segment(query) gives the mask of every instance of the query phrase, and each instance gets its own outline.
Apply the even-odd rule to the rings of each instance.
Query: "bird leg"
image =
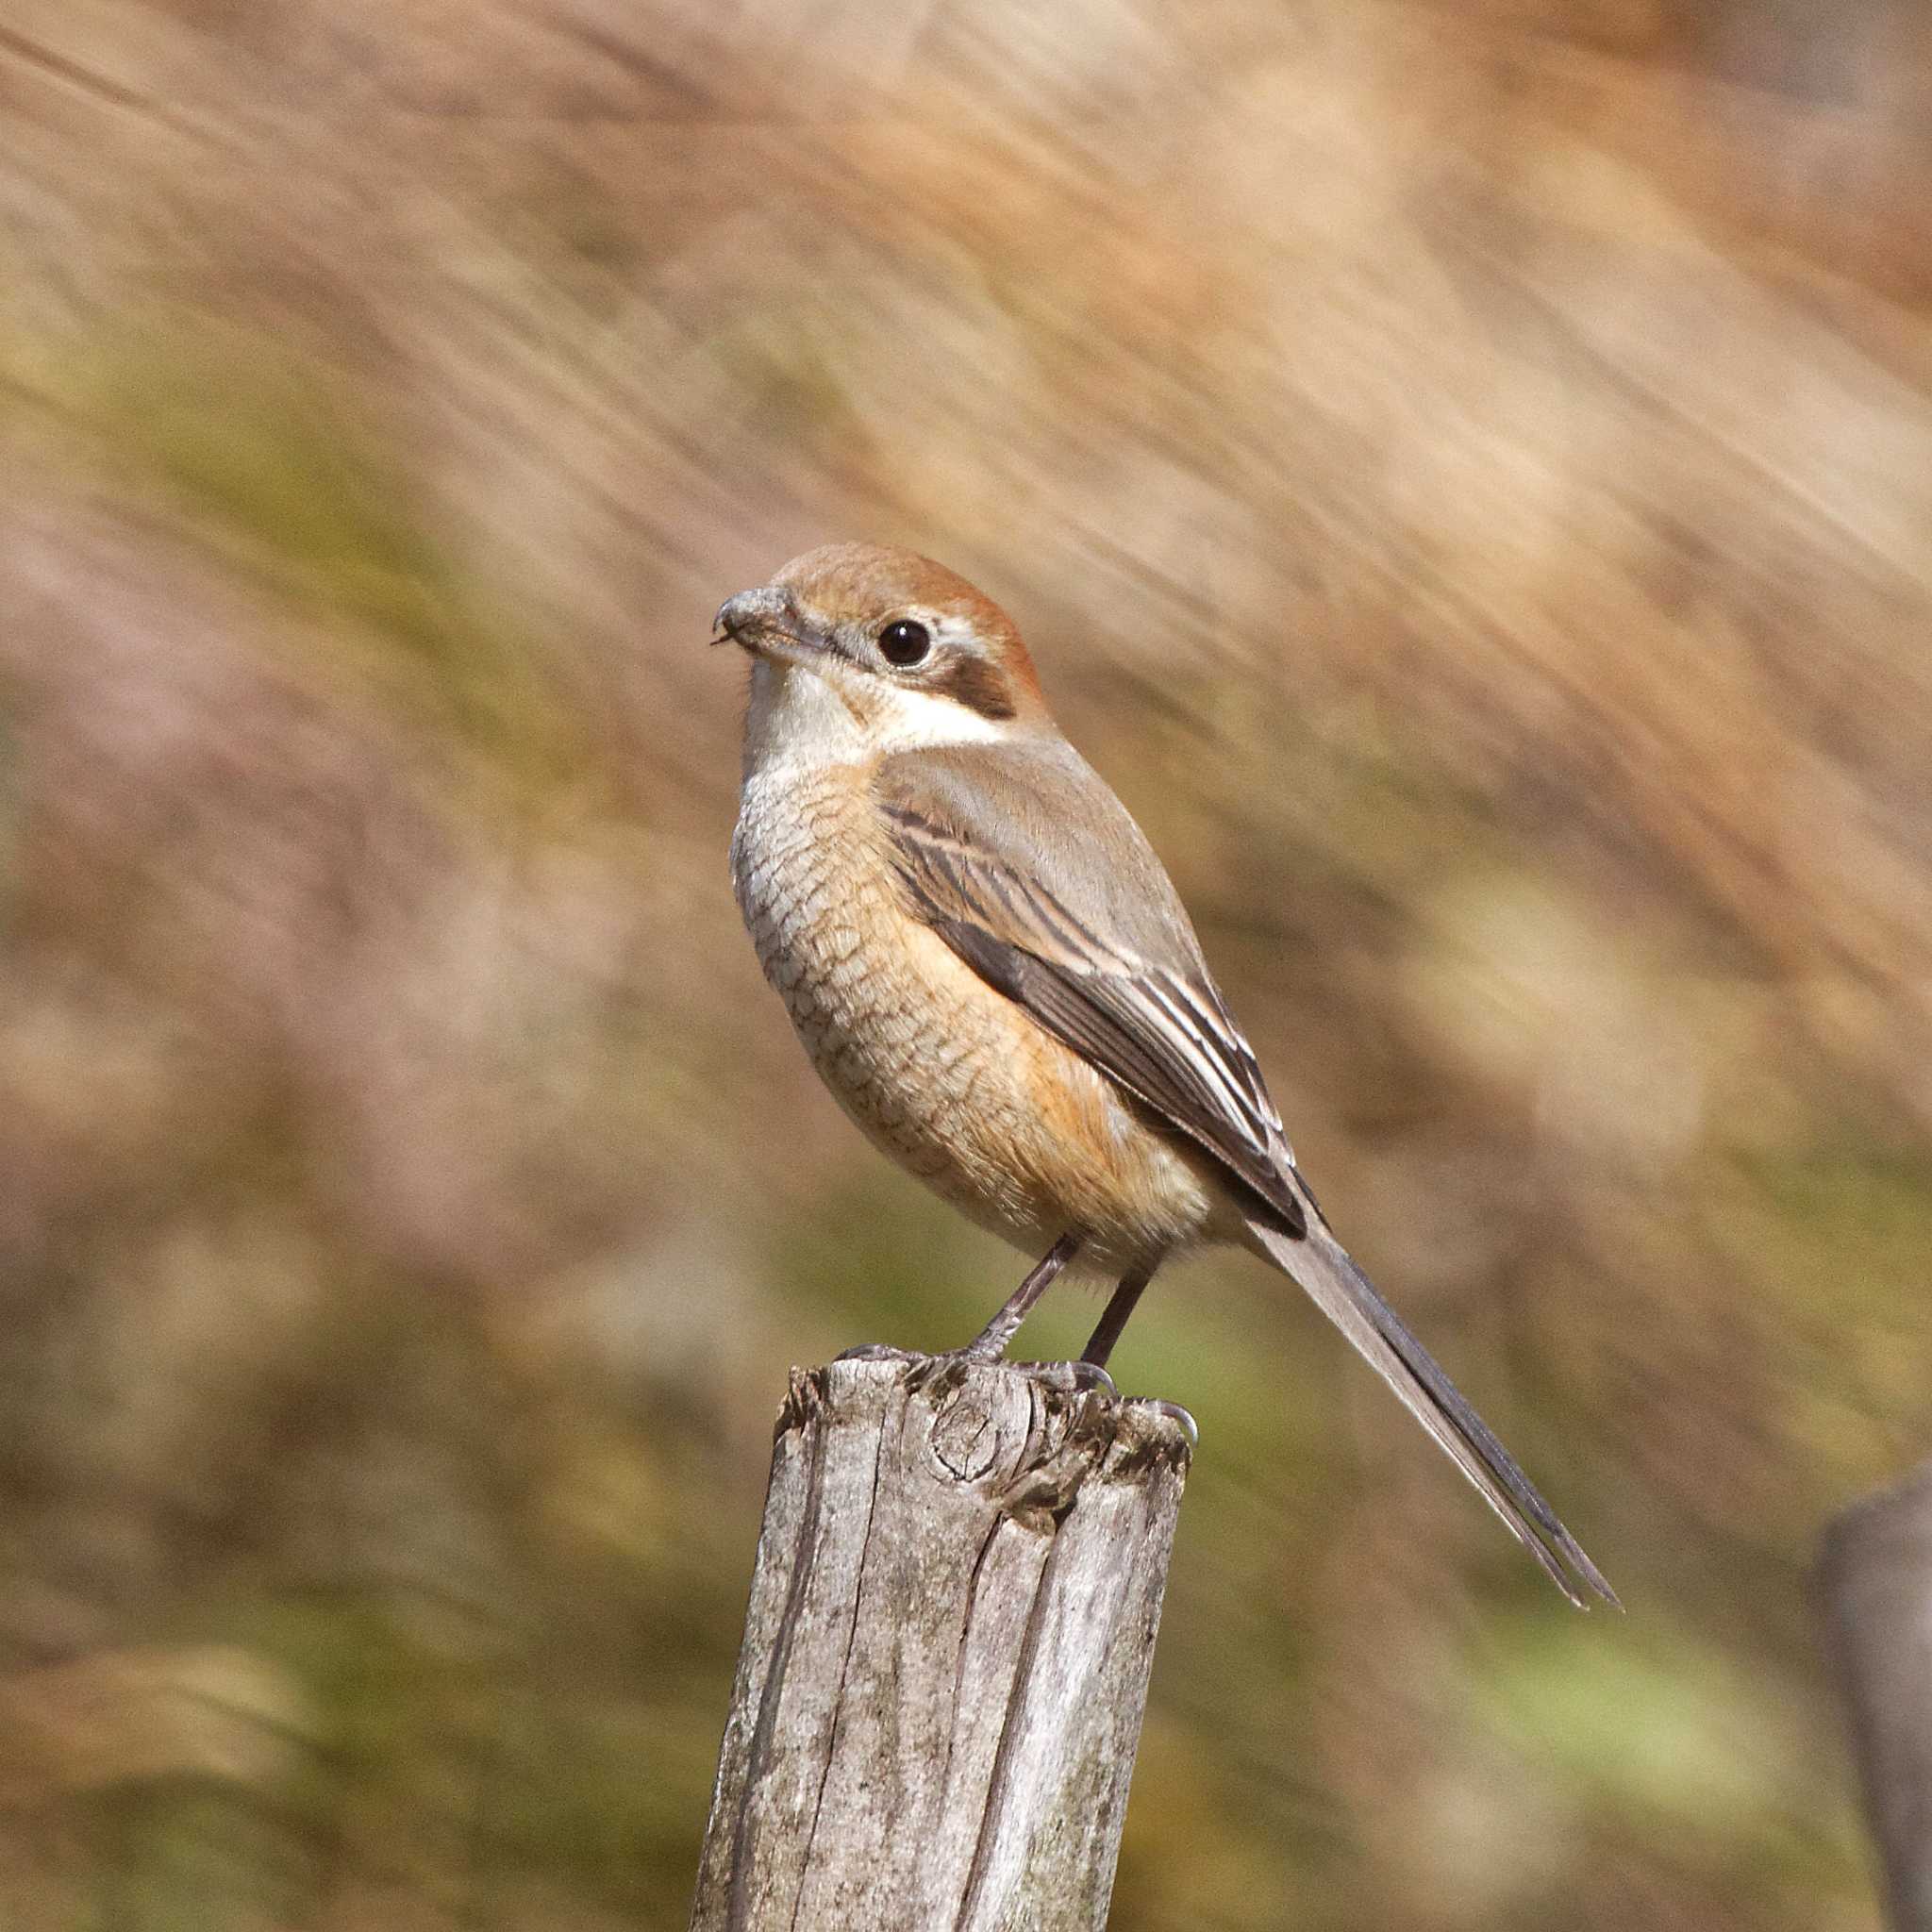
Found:
[[[1121,1279],[1081,1357],[1084,1362],[1103,1369],[1125,1324],[1158,1264],[1158,1260],[1130,1273]]]
[[[958,1353],[966,1359],[991,1361],[1002,1358],[1024,1319],[1081,1246],[1081,1235],[1071,1231],[1062,1235],[1031,1271],[978,1337]]]

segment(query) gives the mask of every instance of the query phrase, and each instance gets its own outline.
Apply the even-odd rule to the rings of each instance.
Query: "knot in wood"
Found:
[[[973,1482],[985,1475],[1000,1457],[1002,1445],[1000,1421],[982,1383],[968,1380],[942,1401],[928,1437],[934,1456],[942,1466],[960,1481]]]
[[[1109,1385],[1099,1386],[1068,1364],[980,1363],[956,1356],[908,1359],[904,1374],[907,1436],[932,1479],[977,1488],[1008,1516],[1037,1530],[1050,1530],[1073,1505],[1083,1483],[1105,1457],[1113,1441],[1120,1406]]]

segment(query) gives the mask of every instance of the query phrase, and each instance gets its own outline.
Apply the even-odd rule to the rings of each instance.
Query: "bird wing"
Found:
[[[1257,1244],[1306,1291],[1461,1470],[1573,1604],[1582,1605],[1572,1573],[1613,1606],[1615,1592],[1505,1447],[1334,1238],[1297,1169],[1256,1058],[1209,977],[1190,922],[1159,861],[1107,784],[1065,744],[963,745],[886,758],[874,779],[874,795],[910,906],[980,977],[1168,1124],[1208,1150],[1241,1186]]]
[[[1138,827],[1091,770],[1029,748],[1029,768],[998,788],[1002,798],[1024,800],[1024,816],[989,810],[984,802],[1004,748],[978,745],[885,759],[874,789],[895,864],[915,910],[981,977],[1165,1122],[1210,1152],[1242,1187],[1266,1222],[1299,1237],[1307,1227],[1281,1124],[1256,1059],[1208,973],[1183,909]],[[1117,876],[1090,881],[1077,869],[1091,854],[1067,855],[1064,809],[1058,840],[1039,837],[1041,810],[1068,807],[1077,788],[1084,824],[1100,808],[1110,821]]]

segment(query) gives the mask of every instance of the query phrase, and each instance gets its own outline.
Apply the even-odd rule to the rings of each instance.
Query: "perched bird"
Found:
[[[1258,1065],[1210,975],[1190,921],[1165,871],[1127,810],[1057,728],[1017,628],[994,604],[945,567],[903,550],[842,543],[812,550],[721,607],[715,628],[753,658],[741,805],[730,858],[737,897],[761,962],[822,1078],[874,1143],[974,1220],[1042,1258],[966,1354],[1001,1356],[1029,1308],[1069,1262],[1119,1282],[1083,1358],[1101,1366],[1163,1258],[1207,1242],[1241,1244],[1295,1279],[1395,1392],[1575,1605],[1580,1583],[1615,1604],[1609,1586],[1525,1474],[1336,1241],[1298,1169]]]

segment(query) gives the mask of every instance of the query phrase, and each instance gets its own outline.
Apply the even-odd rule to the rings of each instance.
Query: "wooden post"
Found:
[[[746,1626],[700,1871],[691,1932],[1099,1932],[1106,1918],[1180,1497],[1193,1441],[1192,1422],[1170,1405],[1120,1400],[1103,1375],[1059,1365],[977,1364],[870,1349],[794,1377],[780,1418]]]
[[[1885,1864],[1891,1923],[1896,1932],[1932,1932],[1932,1463],[1897,1488],[1858,1503],[1833,1521],[1824,1541],[1819,1577],[1834,1659],[1850,1710],[1867,1808]]]

